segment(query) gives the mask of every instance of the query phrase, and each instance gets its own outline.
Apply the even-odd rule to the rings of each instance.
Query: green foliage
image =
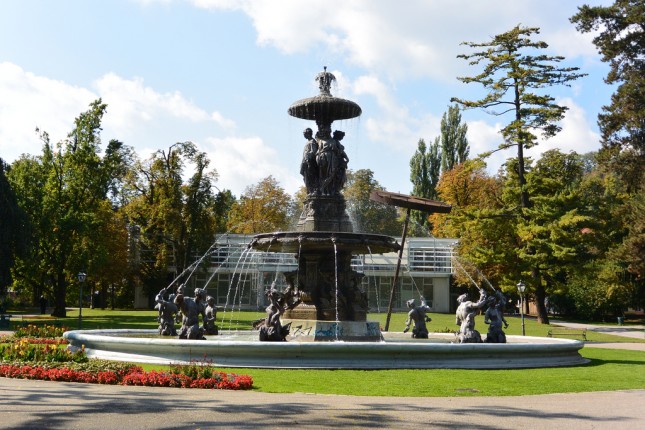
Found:
[[[494,36],[491,41],[481,43],[463,42],[471,48],[484,48],[471,54],[458,55],[474,66],[482,65],[482,71],[475,76],[457,78],[464,83],[479,83],[488,91],[484,98],[472,101],[456,98],[451,100],[467,108],[481,108],[494,115],[501,116],[510,113],[514,117],[500,130],[504,140],[499,149],[517,146],[516,168],[507,170],[517,172],[517,196],[522,210],[520,214],[527,225],[532,223],[534,228],[519,228],[516,236],[520,251],[518,255],[531,279],[540,321],[549,322],[544,302],[546,296],[542,276],[545,267],[537,266],[537,261],[544,260],[544,255],[532,255],[535,251],[531,245],[534,234],[539,233],[537,227],[540,222],[530,219],[536,214],[531,209],[531,193],[527,187],[524,149],[537,145],[537,136],[533,133],[540,131],[544,138],[553,137],[561,130],[559,123],[563,118],[567,108],[556,103],[554,98],[541,92],[542,89],[557,85],[567,85],[585,75],[576,72],[579,68],[558,66],[564,57],[534,53],[539,50],[549,47],[545,42],[532,40],[532,36],[539,33],[539,28],[522,27],[518,25],[510,31]]]
[[[441,170],[444,172],[451,170],[457,165],[465,162],[468,158],[470,147],[466,136],[468,128],[466,124],[461,124],[461,113],[458,105],[449,106],[448,112],[443,114],[441,122]]]
[[[432,199],[437,199],[437,193],[436,188],[439,180],[442,156],[440,150],[440,139],[436,138],[433,144],[428,147],[423,139],[419,139],[417,150],[410,160],[410,179],[413,185],[412,194],[414,196]],[[412,219],[424,230],[431,228],[427,214],[416,210],[411,213]]]
[[[645,178],[643,166],[645,162],[645,128],[643,120],[645,116],[645,33],[643,24],[645,20],[645,8],[641,0],[616,0],[613,4],[606,6],[595,6],[583,5],[571,19],[581,33],[594,33],[593,42],[602,55],[602,60],[609,63],[610,70],[605,80],[608,84],[617,85],[610,104],[603,107],[603,112],[598,115],[598,122],[601,132],[603,149],[600,153],[599,162],[607,175],[617,176],[621,180],[623,189],[628,195],[623,207],[615,214],[621,218],[620,222],[628,229],[626,237],[617,250],[616,255],[636,278],[635,284],[640,292],[641,301],[645,293],[645,269],[643,259],[645,252],[645,242],[643,231],[643,190],[645,190]]]
[[[292,209],[292,199],[273,176],[268,176],[257,184],[246,188],[239,200],[232,205],[227,226],[230,232],[246,234],[253,234],[262,232],[284,230],[288,229],[291,209]]]
[[[192,142],[179,142],[172,145],[166,150],[159,150],[143,161],[136,159],[125,182],[125,189],[128,204],[123,208],[130,228],[131,240],[138,241],[140,255],[132,255],[131,259],[148,290],[157,290],[168,283],[168,266],[175,266],[180,273],[211,246],[216,230],[222,227],[222,215],[230,204],[231,193],[222,192],[217,199],[213,191],[217,176],[216,170],[209,170],[210,161],[205,152],[200,152]],[[184,181],[186,169],[194,172]]]
[[[219,192],[215,196],[214,206],[215,226],[216,233],[224,233],[228,231],[227,225],[230,211],[237,200],[230,190],[224,190]]]
[[[594,33],[593,42],[602,55],[602,60],[609,63],[610,70],[605,82],[609,84],[619,84],[609,106],[603,107],[603,113],[599,115],[599,125],[602,133],[604,145],[635,149],[640,159],[641,167],[645,153],[645,135],[642,121],[645,116],[645,34],[643,26],[645,19],[645,8],[641,0],[616,0],[611,6],[594,6],[584,5],[580,7],[578,13],[570,19],[581,33]]]
[[[14,256],[19,253],[24,253],[26,247],[27,227],[25,214],[18,204],[14,191],[5,174],[9,167],[0,157],[0,298],[3,298],[7,288],[12,282],[10,271],[14,264]]]
[[[532,130],[540,130],[545,138],[554,136],[561,129],[557,122],[562,119],[567,108],[556,104],[554,98],[548,95],[540,94],[534,90],[556,85],[566,85],[585,74],[575,73],[579,68],[555,66],[565,58],[558,56],[532,55],[537,49],[545,49],[549,46],[544,41],[532,41],[531,36],[539,33],[539,28],[522,27],[518,25],[510,31],[494,36],[491,41],[482,43],[466,42],[461,44],[474,48],[484,49],[471,54],[464,54],[457,56],[466,60],[473,66],[483,64],[483,71],[472,77],[460,77],[459,80],[465,83],[480,83],[489,92],[483,99],[472,101],[456,98],[451,100],[467,108],[483,108],[495,115],[502,115],[509,112],[514,114],[514,119],[501,130],[505,142],[500,148],[518,145],[528,148],[536,144],[537,139]]]
[[[391,235],[395,236],[401,234],[401,225],[397,218],[397,212],[395,207],[372,201],[370,195],[372,191],[384,189],[374,177],[374,172],[369,169],[360,169],[356,171],[347,170],[347,184],[343,192],[345,198],[347,202],[347,208],[354,224],[355,231],[361,231],[379,234]]]
[[[604,320],[609,317],[623,316],[624,311],[630,303],[633,291],[633,287],[622,278],[624,271],[621,267],[603,261],[603,266],[591,263],[583,265],[579,270],[575,270],[568,278],[568,295],[575,306],[575,317],[585,320]]]
[[[93,257],[101,255],[103,243],[100,239],[106,234],[105,219],[98,215],[112,197],[110,191],[124,172],[125,149],[121,143],[115,140],[110,141],[104,156],[100,157],[101,145],[101,121],[107,106],[99,99],[90,104],[88,111],[81,113],[75,121],[75,127],[65,140],[52,144],[47,133],[42,131],[43,153],[37,157],[24,156],[13,163],[9,179],[16,192],[19,204],[25,212],[32,227],[31,234],[32,247],[28,256],[17,260],[14,270],[17,290],[32,292],[32,296],[36,297],[43,293],[54,298],[54,315],[64,316],[66,312],[66,298],[70,281],[75,278],[78,271],[83,270],[90,272],[94,263]]]

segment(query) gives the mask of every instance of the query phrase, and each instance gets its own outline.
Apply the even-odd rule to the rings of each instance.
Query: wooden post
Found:
[[[396,285],[398,281],[398,278],[405,244],[410,216],[411,209],[407,208],[405,221],[404,224],[401,242],[401,247],[399,251],[396,269],[392,284],[389,300],[387,316],[384,331],[388,331],[390,322]]]

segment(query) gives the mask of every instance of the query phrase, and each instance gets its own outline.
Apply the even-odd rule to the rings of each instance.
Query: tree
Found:
[[[572,81],[586,75],[577,73],[578,67],[559,67],[555,65],[565,59],[561,56],[537,55],[529,54],[537,49],[545,49],[549,46],[544,41],[531,41],[531,35],[539,33],[539,28],[533,28],[516,26],[514,29],[493,37],[492,41],[481,43],[467,42],[461,43],[472,48],[484,48],[484,50],[469,54],[462,54],[457,57],[468,60],[470,65],[484,64],[482,72],[472,77],[460,77],[459,80],[465,83],[479,82],[489,92],[483,99],[470,101],[454,97],[450,100],[468,108],[481,108],[494,115],[499,116],[509,113],[513,113],[513,120],[501,130],[504,141],[498,148],[502,150],[517,145],[519,183],[522,189],[520,202],[523,207],[529,207],[529,195],[524,189],[526,182],[523,150],[537,145],[537,137],[532,130],[540,130],[544,138],[552,137],[562,129],[558,124],[568,108],[556,104],[554,98],[545,94],[541,94],[536,90],[557,85],[568,85]]]
[[[237,200],[230,190],[226,189],[217,193],[215,197],[214,208],[214,212],[216,223],[216,233],[223,233],[227,232],[227,225],[230,211]]]
[[[605,80],[606,84],[618,85],[609,105],[603,107],[603,112],[597,116],[601,133],[603,150],[601,150],[599,160],[607,176],[617,176],[628,195],[623,207],[617,214],[628,231],[626,236],[619,245],[615,255],[620,258],[636,278],[636,282],[641,292],[645,287],[645,271],[642,257],[645,253],[645,244],[642,221],[643,194],[645,190],[645,178],[643,166],[645,162],[645,8],[640,0],[616,0],[613,5],[593,7],[586,5],[580,7],[578,13],[570,19],[579,31],[584,33],[595,32],[593,41],[602,56],[602,60],[609,63],[610,70]]]
[[[102,219],[98,214],[108,195],[111,185],[123,170],[120,166],[124,160],[123,144],[115,139],[110,141],[103,157],[99,155],[101,148],[101,121],[107,106],[99,99],[90,104],[90,108],[75,119],[75,127],[66,139],[53,145],[46,132],[40,133],[43,144],[43,154],[38,157],[23,157],[12,164],[10,180],[17,192],[19,203],[26,213],[32,226],[32,248],[29,256],[22,259],[15,269],[18,284],[31,289],[34,293],[49,290],[54,299],[54,316],[66,317],[66,298],[70,281],[75,283],[76,273],[82,270],[91,274],[97,250],[92,247],[92,237],[103,229]]]
[[[5,173],[9,167],[0,157],[0,300],[4,297],[7,287],[12,284],[11,271],[17,254],[22,254],[26,250],[27,220],[24,212],[19,206],[13,189],[9,182]]]
[[[436,187],[440,177],[441,163],[440,139],[436,138],[433,144],[428,149],[423,139],[419,140],[417,150],[410,160],[410,179],[413,185],[412,195],[425,198],[436,199],[437,197]],[[417,225],[424,229],[431,229],[427,214],[420,211],[411,211],[411,216]]]
[[[238,201],[234,203],[229,214],[228,230],[235,233],[252,234],[282,230],[288,229],[290,210],[292,206],[290,197],[273,176],[268,176],[255,185],[247,187]]]
[[[129,201],[125,209],[130,223],[137,232],[138,244],[141,249],[141,256],[137,259],[138,269],[147,291],[157,290],[169,282],[169,267],[174,267],[179,274],[209,248],[213,241],[217,227],[216,210],[224,210],[229,196],[225,193],[220,195],[220,201],[216,199],[213,190],[217,175],[216,171],[207,169],[210,162],[205,153],[198,151],[196,146],[191,142],[177,142],[165,150],[158,150],[148,159],[143,161],[137,160],[126,183]],[[194,173],[184,182],[184,172],[188,166]]]
[[[456,166],[451,170],[443,172],[437,188],[440,200],[450,204],[452,208],[450,214],[432,214],[431,219],[433,226],[433,234],[438,237],[458,238],[458,254],[461,258],[461,263],[469,273],[465,274],[459,269],[456,273],[456,283],[468,285],[470,276],[476,279],[480,276],[476,270],[470,270],[469,265],[471,264],[486,275],[487,279],[499,288],[515,290],[515,282],[509,281],[510,278],[517,279],[517,257],[516,253],[517,243],[515,232],[515,215],[511,216],[506,212],[503,200],[503,182],[500,178],[488,176],[485,163],[480,159],[467,161]]]
[[[579,7],[579,12],[570,19],[582,33],[597,32],[593,42],[602,55],[602,60],[610,64],[610,71],[605,80],[606,84],[619,84],[610,105],[603,107],[603,113],[599,114],[598,121],[605,147],[616,147],[624,149],[632,148],[636,159],[633,164],[642,166],[645,155],[645,8],[640,0],[616,0],[612,6],[597,6],[593,7],[586,5]]]
[[[468,128],[466,124],[461,124],[461,113],[458,105],[449,106],[448,112],[443,114],[441,122],[441,170],[444,172],[451,170],[457,165],[463,163],[467,160],[470,150],[468,141],[466,136]]]
[[[376,202],[370,199],[370,194],[375,190],[385,190],[378,181],[374,179],[374,172],[369,169],[360,169],[354,172],[350,170],[347,173],[347,185],[343,192],[347,202],[348,212],[353,222],[355,231],[397,236],[401,234],[401,224],[397,217],[397,211],[395,207]]]
[[[483,71],[472,77],[460,77],[459,80],[465,83],[477,82],[489,91],[483,99],[471,101],[455,98],[451,100],[467,108],[480,108],[487,109],[494,115],[501,116],[507,113],[513,113],[513,120],[501,130],[504,141],[498,149],[505,149],[513,146],[517,146],[517,176],[519,188],[519,202],[523,217],[529,222],[530,197],[527,187],[524,149],[537,145],[537,137],[533,131],[541,131],[543,137],[548,138],[557,134],[561,128],[557,123],[563,118],[567,108],[556,104],[554,98],[546,94],[542,94],[538,90],[557,85],[570,85],[570,82],[585,75],[576,72],[579,68],[557,66],[565,57],[530,54],[538,49],[545,49],[549,46],[544,41],[531,41],[531,35],[539,33],[539,28],[518,27],[494,37],[491,41],[482,43],[464,42],[470,48],[485,48],[481,51],[457,56],[469,61],[470,66],[483,63]],[[539,269],[534,267],[530,270],[537,298],[544,296],[543,286],[539,276]],[[545,322],[548,318],[545,303],[536,302],[539,320]]]

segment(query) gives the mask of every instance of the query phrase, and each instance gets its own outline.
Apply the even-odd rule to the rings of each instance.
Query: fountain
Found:
[[[288,252],[296,256],[298,269],[284,274],[288,286],[283,292],[273,288],[266,293],[271,303],[259,331],[237,332],[219,331],[219,335],[198,339],[180,339],[158,338],[158,330],[90,330],[65,332],[72,348],[84,347],[88,356],[118,360],[158,363],[188,362],[194,359],[205,359],[217,366],[244,367],[358,369],[424,368],[511,368],[569,366],[587,362],[578,352],[584,344],[574,340],[516,336],[507,336],[507,343],[456,343],[454,334],[428,333],[424,325],[426,307],[409,304],[412,309],[408,323],[415,321],[413,335],[381,331],[378,323],[367,320],[367,297],[360,287],[362,275],[351,268],[352,255],[385,253],[402,249],[393,237],[353,232],[341,191],[345,183],[348,158],[341,143],[345,133],[331,128],[333,121],[354,118],[361,114],[361,108],[355,102],[332,96],[330,90],[335,77],[325,69],[315,77],[321,90],[319,95],[297,101],[287,110],[290,116],[317,122],[316,135],[309,127],[304,131],[305,145],[300,170],[308,192],[296,231],[266,233],[255,235],[248,249],[265,252]],[[264,342],[260,340],[276,340],[280,342]]]
[[[326,68],[316,76],[320,91],[319,95],[297,101],[289,107],[288,112],[291,116],[316,122],[317,130],[314,139],[312,130],[308,127],[304,133],[306,141],[301,164],[301,173],[308,193],[296,231],[261,234],[255,236],[249,247],[263,252],[288,252],[296,255],[298,266],[297,272],[287,275],[290,293],[299,297],[299,304],[284,310],[284,326],[297,327],[299,336],[313,336],[313,340],[338,340],[381,341],[379,323],[366,321],[368,307],[366,295],[360,288],[362,275],[351,269],[351,258],[357,254],[379,254],[400,249],[394,238],[382,235],[354,233],[352,224],[346,212],[346,202],[341,192],[345,183],[348,158],[341,141],[346,133],[339,130],[331,132],[333,121],[354,118],[361,114],[361,109],[355,102],[332,96],[330,89],[336,78]]]

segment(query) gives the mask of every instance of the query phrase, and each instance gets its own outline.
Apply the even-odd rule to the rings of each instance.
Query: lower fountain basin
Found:
[[[589,362],[578,353],[584,345],[582,341],[522,336],[507,336],[507,344],[466,344],[450,343],[455,340],[454,334],[432,333],[430,339],[411,339],[409,334],[385,332],[383,342],[257,342],[257,332],[247,332],[223,333],[205,340],[185,340],[155,337],[157,330],[122,330],[90,330],[70,331],[63,334],[72,349],[84,347],[89,357],[121,361],[164,364],[202,361],[222,367],[325,369],[407,369],[455,368],[468,369],[504,369],[573,366]]]

